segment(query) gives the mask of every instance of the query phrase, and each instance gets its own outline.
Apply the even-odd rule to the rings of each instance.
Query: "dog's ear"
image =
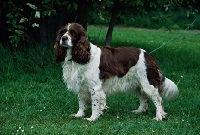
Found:
[[[72,37],[73,37],[73,41],[77,42],[78,43],[82,43],[83,44],[88,41],[88,39],[86,31],[82,26],[83,25],[81,25],[77,23],[73,23],[72,25],[72,29],[73,33],[71,33]]]
[[[60,46],[58,42],[56,42],[54,46],[55,52],[55,58],[56,62],[60,62],[64,61],[66,56],[67,52],[66,53],[67,48]]]
[[[67,48],[60,46],[60,40],[62,36],[62,29],[64,28],[61,28],[61,29],[57,31],[56,35],[58,35],[56,37],[56,41],[54,45],[55,53],[55,58],[56,62],[60,62],[64,61],[66,56],[67,52],[66,53]]]
[[[75,43],[77,44],[73,46],[72,49],[72,54],[71,52],[72,56],[72,59],[76,62],[80,64],[85,64],[89,62],[91,53],[90,52],[90,43],[86,41],[87,42],[81,43],[82,42]]]
[[[81,36],[79,41],[80,43],[84,43],[88,40],[87,35],[85,30],[83,29],[80,36]]]
[[[72,56],[72,60],[80,64],[85,64],[89,62],[90,58],[90,44],[88,40],[86,31],[80,24],[76,23],[73,24],[73,28],[75,31],[74,38],[73,38],[75,42],[74,43],[72,47],[72,53],[71,51]]]
[[[56,36],[56,42],[58,42],[59,43],[62,35],[61,34],[61,29],[57,31]]]
[[[91,53],[90,52],[90,44],[87,38],[87,34],[84,32],[85,33],[81,33],[80,36],[81,36],[79,40],[76,44],[73,45],[72,50],[72,59],[76,62],[80,64],[85,64],[89,62]]]

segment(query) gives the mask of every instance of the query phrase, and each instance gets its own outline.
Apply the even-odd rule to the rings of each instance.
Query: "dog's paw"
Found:
[[[137,110],[130,111],[133,113],[138,114],[144,113],[148,110],[141,110],[137,109]]]
[[[86,120],[90,122],[92,122],[96,120],[97,119],[89,118],[83,118]]]
[[[99,108],[103,111],[105,111],[109,109],[109,107],[107,106],[102,106]]]
[[[130,112],[137,114],[143,113],[142,112],[138,110],[134,110]]]
[[[84,115],[76,114],[72,114],[69,116],[79,118],[80,117],[84,117]]]
[[[111,107],[105,106],[103,110],[107,110]]]
[[[160,121],[162,121],[162,118],[155,117],[154,119],[153,117],[153,120]]]
[[[167,119],[167,113],[163,111],[162,116],[163,119]]]
[[[167,117],[167,113],[163,111],[161,112],[159,112],[157,111],[155,119],[154,117],[153,120],[160,121],[162,121],[164,118],[166,121]]]

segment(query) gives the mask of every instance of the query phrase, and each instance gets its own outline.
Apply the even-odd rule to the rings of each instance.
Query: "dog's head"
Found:
[[[80,24],[76,23],[69,23],[67,24],[59,30],[58,35],[56,40],[58,41],[61,46],[66,47],[70,47],[74,46],[78,43],[84,43],[87,39],[87,35],[85,30]]]
[[[57,50],[58,49],[65,49],[67,48],[72,49],[71,56],[72,54],[72,60],[80,64],[86,64],[90,59],[90,43],[89,43],[86,31],[80,24],[76,23],[68,23],[57,32],[56,43],[58,47],[56,47],[56,53],[57,52],[61,52]],[[58,59],[57,57],[61,57],[56,55],[56,59]],[[65,54],[66,56],[66,52],[65,50]],[[60,60],[63,61],[63,60],[64,59]]]

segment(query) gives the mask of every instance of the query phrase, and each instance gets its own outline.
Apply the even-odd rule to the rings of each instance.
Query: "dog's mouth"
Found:
[[[64,47],[68,47],[68,45],[64,42],[60,42],[60,46]]]
[[[72,42],[71,44],[68,40],[64,41],[60,40],[60,46],[65,47],[72,47]]]

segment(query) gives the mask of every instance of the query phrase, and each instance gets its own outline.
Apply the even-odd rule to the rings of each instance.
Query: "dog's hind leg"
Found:
[[[162,99],[158,92],[158,90],[152,85],[150,85],[146,82],[145,84],[144,81],[142,81],[141,85],[142,89],[149,97],[153,102],[156,107],[156,117],[153,119],[158,120],[162,120],[162,118],[165,118],[166,113],[164,112],[162,104]]]
[[[147,111],[148,109],[148,101],[149,103],[148,98],[144,93],[142,93],[139,91],[136,92],[136,93],[138,96],[140,101],[140,105],[137,110],[136,110],[131,111],[134,112],[136,114],[142,113]]]
[[[166,114],[168,113],[164,112],[164,109],[162,108],[164,108],[162,104],[162,99],[160,95],[159,95],[157,91],[156,93],[151,95],[151,97],[150,97],[156,107],[156,118],[155,116],[154,120],[163,120],[161,119],[166,118]]]

